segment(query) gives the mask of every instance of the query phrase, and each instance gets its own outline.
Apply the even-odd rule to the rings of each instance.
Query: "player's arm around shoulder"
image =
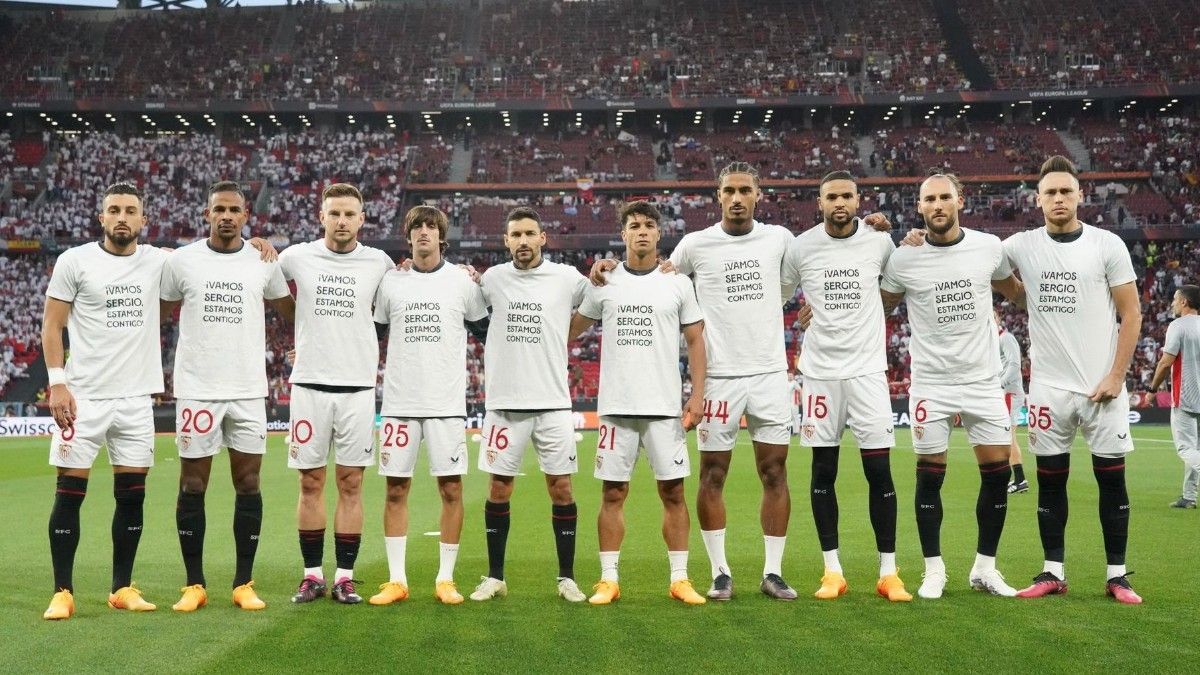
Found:
[[[905,288],[901,277],[896,270],[901,266],[904,260],[913,254],[914,249],[910,247],[900,247],[892,254],[884,266],[879,282],[880,293],[885,315],[890,315],[904,298]]]
[[[794,298],[796,290],[800,285],[802,278],[802,266],[804,258],[803,244],[800,236],[794,236],[788,241],[786,250],[781,260],[780,271],[780,282],[781,302],[785,304]]]
[[[1008,300],[1024,310],[1026,301],[1025,289],[1021,280],[1017,278],[1009,261],[1004,244],[998,237],[988,234],[990,238],[989,242],[994,251],[997,262],[995,271],[993,272],[991,285],[993,290],[1001,293]]]
[[[585,284],[586,288],[582,300],[578,305],[572,315],[567,337],[568,341],[574,341],[603,317],[603,305],[607,286],[593,286]]]

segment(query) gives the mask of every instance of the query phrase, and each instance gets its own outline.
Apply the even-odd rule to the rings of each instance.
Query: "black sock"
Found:
[[[812,468],[810,486],[810,501],[818,538],[822,551],[831,551],[839,547],[838,527],[839,511],[835,486],[838,471],[839,453],[839,446],[812,447]]]
[[[73,592],[73,565],[80,538],[80,509],[86,495],[88,479],[63,475],[59,475],[57,479],[55,499],[49,521],[49,533],[51,556],[54,575],[54,593],[64,589]]]
[[[978,532],[977,543],[977,553],[995,558],[1005,521],[1007,509],[1007,487],[1010,477],[1010,468],[1007,460],[979,464],[981,483],[976,508]]]
[[[116,473],[114,477],[114,495],[116,503],[112,523],[113,556],[112,591],[131,585],[133,567],[143,528],[143,511],[146,474],[134,473]]]
[[[946,465],[922,460],[918,460],[916,466],[916,479],[915,502],[917,527],[923,554],[926,558],[940,556],[940,531],[943,515],[942,502],[940,492],[945,477]]]
[[[890,469],[890,448],[860,450],[860,457],[869,488],[869,515],[876,540],[877,550],[882,553],[894,553],[896,549],[896,534],[898,509],[896,492]]]
[[[1038,522],[1040,536],[1044,551],[1044,559],[1048,561],[1063,562],[1065,549],[1065,529],[1068,518],[1068,506],[1067,483],[1069,477],[1070,463],[1069,452],[1058,455],[1044,456],[1037,456],[1038,510]]]
[[[1099,515],[1108,565],[1124,565],[1125,561],[1130,515],[1130,507],[1125,478],[1125,459],[1093,456],[1092,460],[1094,473],[1099,489]]]
[[[353,569],[359,550],[361,539],[361,533],[339,533],[335,532],[334,536],[335,542],[335,559],[338,568],[349,570]],[[334,579],[335,583],[340,580]]]
[[[252,494],[236,494],[233,525],[236,555],[236,567],[233,583],[235,588],[252,580],[254,562],[259,541],[263,511],[261,494],[256,492]]]
[[[488,577],[504,580],[504,571],[506,544],[510,526],[510,502],[499,503],[488,501],[485,504],[485,532],[488,552],[489,570]]]
[[[1015,483],[1020,483],[1026,481],[1023,469],[1023,465],[1020,463],[1010,465],[1013,473],[1012,481]]]
[[[574,575],[573,570],[576,540],[577,508],[575,503],[564,505],[552,505],[552,525],[554,533],[559,564],[559,577],[573,579]]]
[[[320,529],[308,530],[299,530],[299,542],[305,568],[320,568],[323,563],[323,551],[325,528]]]
[[[202,586],[206,585],[203,569],[203,549],[206,527],[205,494],[189,492],[181,490],[177,498],[176,521],[180,547],[187,577],[186,585],[190,586],[198,584]]]

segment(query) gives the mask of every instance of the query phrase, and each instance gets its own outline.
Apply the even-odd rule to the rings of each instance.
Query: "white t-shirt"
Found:
[[[48,296],[72,304],[67,326],[69,342],[66,366],[67,383],[76,399],[111,399],[159,393],[164,390],[159,325],[159,293],[162,268],[170,253],[149,245],[139,245],[133,255],[121,256],[106,252],[97,241],[67,250],[58,257],[46,292]]]
[[[382,414],[390,417],[415,418],[466,416],[466,379],[465,360],[467,337],[466,321],[479,321],[488,315],[480,287],[462,269],[444,262],[431,272],[391,270],[384,277],[375,296],[375,322],[390,325],[384,381]]]
[[[285,278],[296,283],[295,347],[296,360],[291,376],[291,383],[336,386],[371,387],[376,385],[379,358],[378,343],[373,320],[372,302],[383,275],[394,266],[391,260],[382,250],[360,244],[346,254],[330,251],[323,239],[289,246],[280,255],[280,264]]]
[[[782,321],[783,315],[779,296],[781,263],[794,236],[785,228],[755,221],[751,232],[740,236],[727,235],[719,223],[684,236],[669,257],[678,272],[693,277],[698,302],[704,317],[709,377],[739,377],[787,370]]]
[[[174,365],[174,394],[176,398],[198,400],[230,400],[266,397],[268,392],[265,357],[265,338],[264,299],[278,299],[290,294],[278,263],[263,262],[258,251],[245,243],[238,251],[226,253],[214,251],[206,238],[183,247],[168,257],[162,273],[161,298],[168,301],[182,301],[179,332]]]
[[[1026,288],[1030,338],[1031,382],[1089,395],[1111,368],[1116,349],[1118,326],[1111,288],[1135,281],[1136,277],[1127,248],[1120,238],[1113,233],[1084,224],[1081,236],[1073,242],[1055,242],[1043,228],[1014,234],[1003,243],[1010,265],[1019,271]]]
[[[1008,278],[1012,273],[1004,254],[1001,241],[992,234],[962,228],[963,237],[951,245],[938,245],[928,241],[922,246],[901,246],[893,253],[885,267],[880,284],[885,291],[905,294],[912,335],[910,345],[912,384],[955,384],[976,382],[999,376],[1000,369],[998,330],[993,315],[991,281]]]
[[[1200,413],[1200,315],[1180,316],[1170,323],[1166,331],[1163,352],[1174,355],[1176,359],[1171,366],[1171,381],[1172,405],[1193,413]]]
[[[879,276],[895,247],[888,234],[874,231],[859,221],[856,231],[846,238],[831,237],[821,224],[793,238],[783,265],[783,285],[789,289],[799,284],[813,313],[812,321],[805,333],[804,346],[800,356],[800,370],[808,377],[827,380],[845,379],[886,371],[885,320],[878,284]]]
[[[999,339],[1001,366],[1001,385],[1004,392],[1020,395],[1024,394],[1023,382],[1021,368],[1022,363],[1020,347],[1017,339],[1010,331],[1002,330],[999,335]]]
[[[489,268],[481,277],[480,283],[484,298],[492,313],[485,348],[485,380],[486,406],[488,410],[539,410],[570,409],[571,402],[567,378],[567,338],[572,310],[582,302],[584,291],[590,282],[573,267],[544,260],[536,268],[525,270],[516,268],[511,262]]]
[[[588,318],[602,321],[602,354],[600,371],[598,415],[677,416],[681,413],[680,328],[703,319],[689,278],[676,274],[664,274],[656,268],[647,273],[630,272],[622,263],[610,275],[604,287],[589,286],[578,312]]]

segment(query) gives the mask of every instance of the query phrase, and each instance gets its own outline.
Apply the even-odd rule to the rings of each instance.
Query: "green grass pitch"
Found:
[[[627,507],[627,535],[621,558],[622,599],[613,606],[570,605],[554,596],[555,559],[546,491],[530,455],[514,496],[506,599],[443,608],[431,596],[437,561],[436,536],[438,508],[434,484],[420,464],[412,495],[408,570],[413,597],[391,607],[341,606],[327,600],[296,607],[287,602],[301,575],[294,512],[297,490],[294,472],[286,469],[282,437],[272,437],[263,471],[264,524],[255,584],[269,607],[260,613],[241,612],[229,604],[228,585],[233,570],[232,497],[224,458],[216,462],[208,496],[206,567],[210,606],[187,616],[170,611],[184,578],[174,527],[177,464],[171,437],[158,438],[158,464],[149,477],[145,528],[134,578],[159,611],[146,614],[121,613],[104,606],[110,571],[111,472],[97,463],[83,512],[83,538],[76,565],[77,616],[67,622],[45,622],[40,615],[52,593],[46,526],[54,486],[45,439],[0,439],[0,561],[0,632],[4,645],[0,671],[354,671],[699,671],[995,671],[1197,672],[1199,513],[1165,508],[1178,494],[1181,471],[1166,427],[1134,427],[1138,447],[1128,472],[1133,508],[1129,562],[1135,587],[1147,600],[1141,607],[1120,606],[1103,596],[1104,564],[1090,461],[1077,440],[1068,535],[1069,595],[1030,602],[986,596],[966,588],[976,533],[973,513],[978,476],[962,431],[957,429],[944,494],[943,548],[951,577],[944,599],[892,605],[875,595],[876,560],[857,452],[843,452],[839,486],[843,561],[851,591],[833,603],[811,598],[823,570],[807,497],[808,453],[794,444],[789,469],[793,508],[783,574],[802,595],[796,603],[771,602],[757,591],[763,552],[757,514],[760,491],[745,435],[737,448],[726,493],[729,512],[727,544],[738,593],[732,602],[689,608],[667,598],[667,561],[659,530],[660,509],[646,465],[640,464]],[[999,561],[1011,584],[1021,587],[1041,568],[1033,491],[1012,496]],[[914,462],[906,429],[900,431],[892,462],[900,500],[898,559],[908,590],[915,592],[923,569],[912,512]],[[590,476],[596,434],[587,434],[579,445],[581,471],[575,482],[580,514],[576,577],[586,591],[598,577],[595,530],[600,484]],[[456,574],[461,589],[468,593],[487,567],[481,520],[486,477],[473,469],[466,482],[466,524]],[[383,480],[369,469],[364,491],[367,519],[356,575],[366,596],[388,575],[381,534]],[[691,574],[701,592],[708,587],[708,564],[694,518],[695,474],[686,483],[692,517]],[[324,556],[328,575],[333,564],[331,528]]]

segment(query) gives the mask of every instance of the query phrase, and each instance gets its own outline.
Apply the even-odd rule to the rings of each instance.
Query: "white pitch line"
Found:
[[[430,531],[422,533],[425,536],[440,536],[440,531]]]

